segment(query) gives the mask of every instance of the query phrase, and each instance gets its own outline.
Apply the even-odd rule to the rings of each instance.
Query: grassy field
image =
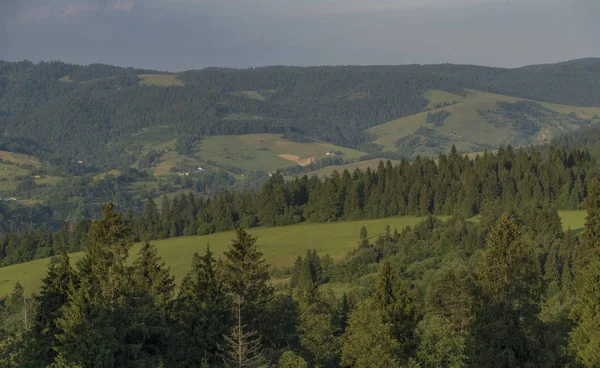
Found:
[[[37,167],[41,166],[41,164],[35,157],[24,154],[16,153],[5,151],[0,151],[0,160],[4,161],[8,161],[17,164],[22,165],[26,164],[31,165]]]
[[[254,134],[250,135],[228,136],[213,136],[202,139],[196,146],[196,150],[192,155],[182,156],[173,151],[165,153],[154,170],[154,174],[158,176],[171,174],[170,167],[181,166],[186,164],[204,166],[221,166],[226,169],[232,167],[242,171],[263,170],[273,171],[283,168],[297,165],[312,157],[318,160],[327,157],[327,152],[343,152],[342,158],[355,159],[361,156],[362,152],[321,142],[299,143],[287,140],[276,134]]]
[[[373,236],[383,232],[386,225],[399,229],[417,224],[422,218],[416,217],[401,217],[395,218],[349,222],[338,222],[326,224],[314,224],[306,223],[284,227],[248,229],[250,233],[258,238],[258,243],[268,262],[273,265],[282,266],[290,266],[298,255],[303,254],[308,249],[316,249],[320,255],[328,254],[334,259],[339,259],[356,246],[360,227],[366,226],[370,235]],[[188,271],[192,255],[196,252],[202,255],[208,242],[217,258],[226,250],[233,236],[232,231],[204,236],[195,236],[153,241],[158,247],[160,255],[171,268],[171,271],[179,281]],[[20,282],[28,292],[37,291],[47,271],[49,259],[39,259],[31,262],[0,268],[0,296],[9,293],[16,281]],[[583,229],[586,211],[559,211],[565,229],[570,228],[575,231]],[[81,258],[82,252],[71,254],[73,262]],[[345,286],[340,284],[338,289],[332,285],[335,292],[343,292]],[[139,243],[132,249],[132,254],[136,254],[140,247]],[[282,283],[286,280],[274,280],[274,283]]]
[[[0,192],[5,191],[10,191],[16,189],[17,183],[16,177],[29,175],[29,171],[17,166],[0,162]]]
[[[435,154],[438,149],[443,152],[448,151],[453,143],[460,151],[467,152],[475,149],[475,144],[496,146],[519,140],[519,134],[509,125],[498,125],[490,124],[479,112],[498,109],[497,102],[500,101],[513,103],[524,99],[472,90],[466,90],[466,96],[462,97],[441,91],[429,91],[424,95],[430,99],[430,108],[437,103],[448,103],[454,101],[458,103],[387,122],[368,129],[367,132],[374,134],[377,138],[374,143],[383,146],[385,151],[396,151],[395,143],[398,139],[411,135],[420,127],[426,127],[434,130],[437,135],[447,138],[447,142],[434,150],[422,146],[413,154],[428,155]],[[544,103],[539,103],[544,107],[560,115],[556,116],[549,120],[539,121],[543,128],[529,143],[543,143],[557,135],[577,128],[565,115],[574,112],[579,118],[588,119],[600,113],[600,108],[579,107]],[[426,123],[428,112],[448,111],[452,114],[440,126]]]
[[[178,75],[170,74],[141,74],[137,76],[141,79],[139,83],[141,85],[168,86],[183,86],[184,84],[179,78],[178,80]]]
[[[356,159],[363,155],[363,152],[322,142],[297,143],[284,139],[279,134],[253,134],[249,135],[229,136],[218,136],[206,137],[196,144],[196,148],[193,154],[186,156],[181,155],[174,151],[166,152],[158,161],[152,171],[155,176],[175,175],[171,171],[171,167],[191,167],[196,166],[209,167],[220,167],[226,170],[233,170],[237,173],[258,170],[274,171],[278,169],[304,164],[311,157],[317,160],[327,157],[327,152],[342,152],[342,156],[346,159]],[[163,143],[155,142],[152,147],[166,148],[174,146],[174,141],[163,141]],[[146,136],[151,134],[147,131]]]
[[[258,243],[268,262],[273,265],[290,266],[298,255],[305,253],[307,249],[316,249],[319,254],[323,255],[328,254],[335,259],[339,259],[356,246],[361,226],[366,226],[371,236],[382,233],[388,223],[392,229],[400,229],[417,224],[421,219],[417,217],[401,217],[376,220],[349,222],[339,222],[327,224],[310,224],[306,223],[285,227],[248,229],[251,234],[258,237]],[[158,247],[160,255],[171,268],[171,271],[179,281],[189,270],[192,255],[196,252],[202,254],[209,242],[213,252],[218,257],[226,250],[233,236],[232,231],[204,236],[182,237],[178,238],[154,241]],[[39,259],[31,262],[0,268],[0,296],[8,294],[18,280],[28,292],[37,291],[47,271],[49,259]],[[73,262],[81,258],[82,252],[71,254]],[[136,245],[132,251],[132,255],[138,252],[140,245]]]

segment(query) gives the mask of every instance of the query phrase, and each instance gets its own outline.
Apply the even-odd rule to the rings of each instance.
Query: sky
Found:
[[[453,63],[511,67],[600,56],[600,0],[282,0],[0,0],[0,60],[58,60],[80,64],[103,63],[152,69],[177,71],[215,66],[222,66],[239,68],[272,65],[379,65]]]

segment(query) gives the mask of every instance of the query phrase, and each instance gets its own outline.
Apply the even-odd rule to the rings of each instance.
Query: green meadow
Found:
[[[421,217],[400,217],[375,220],[348,222],[338,222],[326,224],[304,223],[290,226],[266,228],[255,228],[247,230],[253,235],[257,237],[260,248],[269,264],[279,266],[290,266],[298,255],[302,254],[309,249],[316,249],[319,254],[323,255],[328,254],[334,259],[339,259],[355,247],[358,241],[360,228],[365,225],[371,237],[384,232],[386,225],[400,230],[408,226],[413,226],[421,221]],[[159,254],[170,268],[173,275],[179,280],[189,271],[192,256],[195,252],[204,253],[208,243],[216,257],[220,257],[227,248],[233,236],[232,231],[204,236],[194,236],[152,241],[158,248]],[[5,295],[10,292],[16,282],[20,282],[27,292],[37,291],[46,272],[50,259],[46,258],[0,268],[0,295]],[[71,255],[71,260],[76,261],[82,257],[83,253],[79,252]],[[141,245],[137,243],[130,253],[136,255]]]
[[[280,227],[248,229],[250,233],[258,238],[258,243],[268,263],[275,266],[290,266],[297,256],[313,248],[321,255],[329,255],[335,260],[341,258],[356,246],[361,226],[365,226],[372,237],[382,233],[387,225],[394,229],[400,230],[407,226],[413,226],[422,220],[422,217],[403,217],[347,222],[337,222],[325,224],[309,223]],[[192,255],[196,252],[202,255],[208,243],[216,257],[220,257],[227,248],[233,236],[232,231],[204,236],[194,236],[152,241],[158,248],[159,254],[170,268],[173,275],[180,281],[189,270]],[[46,272],[50,259],[46,258],[0,268],[0,296],[9,293],[17,281],[22,284],[27,292],[37,291]],[[584,227],[586,211],[559,211],[565,229],[580,230]],[[71,254],[72,262],[82,258],[83,252]],[[141,245],[137,243],[130,253],[136,255]],[[283,280],[273,280],[276,283]]]
[[[484,116],[486,111],[491,111],[497,109],[497,102],[503,102],[514,103],[520,101],[535,101],[509,96],[473,90],[465,89],[465,96],[459,96],[447,92],[434,90],[428,91],[423,95],[430,101],[426,111],[394,120],[370,128],[365,131],[376,136],[374,143],[383,147],[385,151],[396,151],[396,140],[414,134],[419,127],[425,127],[433,130],[438,135],[447,139],[444,143],[434,149],[426,146],[419,147],[414,154],[430,156],[435,155],[437,150],[448,152],[453,143],[460,152],[469,152],[477,150],[477,146],[487,146],[496,147],[507,144],[520,139],[520,134],[507,124],[490,124]],[[524,143],[543,143],[555,136],[578,128],[567,115],[574,114],[581,119],[590,119],[600,112],[600,108],[590,107],[581,107],[537,102],[544,108],[556,114],[551,119],[545,118],[538,121],[542,127],[539,133]],[[446,111],[451,113],[439,127],[427,122],[428,113]],[[435,107],[445,104],[450,104],[442,107]]]

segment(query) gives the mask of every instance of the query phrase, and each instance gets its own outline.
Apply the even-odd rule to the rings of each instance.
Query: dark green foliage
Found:
[[[56,336],[61,332],[56,323],[61,314],[61,308],[67,304],[69,296],[69,290],[72,290],[77,283],[75,272],[71,267],[69,257],[65,254],[60,256],[57,263],[53,264],[50,268],[39,295],[36,316],[31,329],[27,336],[27,348],[26,352],[27,360],[24,364],[29,367],[39,367],[51,365],[56,357],[56,351],[53,349],[58,346],[59,342]]]
[[[427,114],[426,123],[431,124],[432,124],[436,127],[442,126],[445,119],[452,115],[452,113],[448,111],[444,110],[433,113],[429,113]]]
[[[555,358],[551,347],[545,345],[543,337],[545,327],[537,316],[540,297],[540,270],[532,248],[520,233],[517,225],[507,217],[502,217],[489,236],[486,250],[482,255],[475,270],[479,292],[478,309],[473,329],[474,341],[472,359],[475,364],[484,366],[517,367],[531,364],[545,366],[554,364]]]
[[[216,263],[208,246],[205,255],[199,258],[190,272],[182,282],[179,293],[174,303],[173,318],[173,324],[171,328],[170,348],[167,361],[171,365],[178,365],[186,367],[193,367],[200,366],[205,363],[212,364],[217,364],[221,361],[217,354],[219,345],[223,343],[223,336],[228,335],[233,325],[232,300],[226,293],[226,289]]]
[[[381,163],[376,170],[335,173],[324,180],[306,176],[285,182],[281,173],[275,173],[261,188],[242,191],[220,191],[210,198],[192,194],[176,196],[171,200],[163,198],[160,211],[154,201],[148,200],[146,207],[129,220],[135,239],[156,239],[186,235],[202,235],[220,231],[228,231],[239,225],[256,226],[281,226],[305,221],[326,222],[348,219],[352,220],[402,215],[450,215],[458,211],[468,217],[484,212],[506,208],[525,207],[531,210],[523,219],[535,234],[546,234],[540,241],[547,251],[553,239],[558,236],[561,228],[557,213],[547,203],[563,209],[578,208],[586,195],[586,184],[597,171],[597,165],[586,151],[557,149],[550,147],[542,152],[515,151],[510,147],[499,149],[497,153],[486,153],[473,160],[459,156],[455,149],[448,156],[440,155],[436,161],[428,158],[418,159],[411,163],[404,161],[393,167],[391,163]],[[70,250],[80,250],[86,244],[78,225],[76,229],[69,225],[50,238],[44,229],[34,232],[28,231],[18,234],[0,235],[0,263],[11,264],[56,254],[66,247]],[[551,231],[539,231],[547,221],[553,225]]]
[[[358,148],[371,140],[364,132],[367,127],[423,111],[429,102],[422,96],[426,90],[437,89],[460,94],[467,88],[550,102],[586,106],[598,106],[600,91],[596,84],[588,82],[598,77],[598,61],[581,60],[568,63],[512,69],[506,69],[456,65],[420,65],[368,67],[271,67],[242,70],[212,68],[181,73],[177,76],[185,85],[176,87],[142,86],[138,84],[138,74],[156,72],[96,64],[82,67],[63,63],[1,62],[0,69],[0,126],[10,138],[8,145],[32,153],[45,160],[83,160],[93,166],[114,167],[132,164],[141,153],[128,144],[130,135],[146,128],[165,127],[178,138],[177,150],[187,155],[192,149],[190,143],[202,136],[229,134],[262,133],[286,133],[290,137],[306,137]],[[260,120],[250,118],[232,121],[230,115],[261,116]],[[263,98],[251,98],[241,91],[253,91]],[[67,75],[70,81],[60,80]]]
[[[270,278],[268,268],[256,243],[256,238],[254,238],[242,228],[238,227],[235,231],[235,238],[232,240],[228,251],[224,253],[225,258],[223,262],[224,283],[226,288],[242,305],[242,316],[245,323],[250,329],[262,334],[261,326],[257,324],[256,316],[259,312],[272,297],[274,289],[269,285]]]
[[[129,223],[108,204],[103,219],[92,223],[85,257],[74,270],[65,256],[54,260],[35,309],[33,299],[27,298],[19,284],[8,298],[0,301],[0,362],[6,366],[105,367],[213,366],[260,367],[277,360],[281,366],[362,367],[433,367],[490,366],[494,367],[575,366],[577,360],[583,366],[597,366],[597,340],[593,333],[597,328],[598,259],[592,230],[579,242],[573,232],[563,234],[554,208],[541,196],[542,205],[529,203],[519,206],[496,199],[490,200],[478,222],[467,221],[460,213],[443,222],[430,215],[414,227],[398,231],[387,227],[371,240],[364,229],[359,233],[357,248],[337,263],[311,250],[298,258],[291,270],[292,288],[273,293],[268,271],[255,239],[239,227],[223,260],[216,261],[208,248],[204,256],[194,255],[191,270],[175,293],[173,280],[153,246],[146,243],[132,263],[126,262],[132,239]],[[177,231],[181,225],[174,214],[187,212],[188,203],[203,203],[189,197],[164,202],[158,217],[169,216]],[[589,186],[587,227],[594,227],[597,190],[595,182]],[[350,282],[350,291],[337,298],[328,289],[329,280]],[[383,163],[376,172],[367,172],[382,181],[391,180]],[[330,179],[342,188],[350,182],[348,177],[335,175]],[[144,215],[163,230],[154,209]],[[232,196],[234,203],[243,198]],[[565,318],[571,314],[574,324]],[[573,355],[568,348],[569,336]]]

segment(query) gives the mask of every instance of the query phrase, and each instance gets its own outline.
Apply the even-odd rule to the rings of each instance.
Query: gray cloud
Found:
[[[451,62],[506,66],[514,66],[600,55],[600,45],[595,38],[600,32],[600,2],[593,0],[358,0],[248,0],[244,1],[214,0],[29,0],[23,1],[9,0],[9,5],[0,5],[0,44],[9,46],[0,49],[0,59],[62,60],[80,63],[102,62],[160,69],[178,70],[216,65],[239,67],[280,64],[305,65],[341,64],[390,64]]]

